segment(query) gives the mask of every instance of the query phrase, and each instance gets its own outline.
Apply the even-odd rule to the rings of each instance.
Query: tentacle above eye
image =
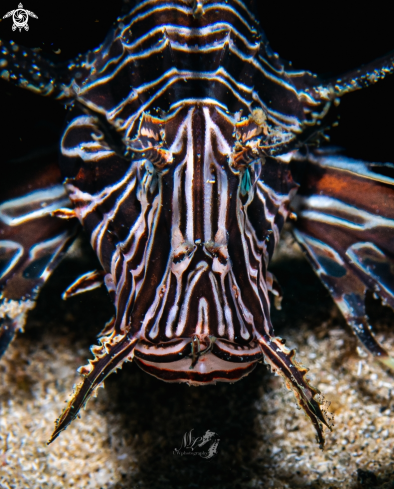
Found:
[[[257,338],[263,351],[265,361],[271,366],[272,371],[280,375],[284,378],[287,388],[292,389],[298,404],[303,410],[313,424],[316,431],[320,449],[324,446],[323,424],[330,429],[331,428],[322,411],[316,397],[320,393],[317,389],[311,386],[308,382],[305,377],[309,370],[301,366],[294,360],[295,354],[295,350],[290,350],[284,347],[284,341],[277,337],[271,337],[264,335]]]
[[[56,427],[48,443],[52,443],[57,437],[78,415],[79,410],[84,407],[90,398],[100,386],[108,375],[110,375],[115,369],[120,368],[125,361],[131,361],[134,355],[133,351],[139,338],[131,337],[127,335],[123,337],[116,336],[114,337],[106,337],[101,340],[101,346],[92,348],[95,358],[89,361],[89,365],[79,369],[80,373],[85,376],[84,381],[78,385],[72,398],[60,417],[56,422]]]

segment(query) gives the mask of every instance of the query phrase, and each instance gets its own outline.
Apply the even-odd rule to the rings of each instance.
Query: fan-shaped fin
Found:
[[[304,180],[301,185],[297,211],[298,217],[295,234],[323,283],[327,287],[348,323],[367,349],[381,362],[394,370],[394,361],[373,337],[369,327],[364,304],[365,294],[368,289],[380,296],[384,302],[394,308],[394,211],[392,205],[394,201],[394,165],[369,163],[340,156],[313,154],[309,156]]]
[[[357,69],[352,70],[340,76],[314,85],[306,89],[306,93],[310,95],[314,100],[323,102],[332,101],[346,94],[369,86],[386,77],[386,75],[394,73],[394,52],[392,51],[386,55]]]
[[[41,288],[57,265],[75,236],[76,224],[51,217],[51,212],[61,206],[71,205],[64,188],[60,183],[60,173],[56,162],[46,162],[41,160],[37,162],[29,160],[19,164],[3,179],[4,185],[0,194],[2,199],[0,207],[0,356],[3,354],[17,331],[23,329],[28,311],[35,306],[35,300]]]

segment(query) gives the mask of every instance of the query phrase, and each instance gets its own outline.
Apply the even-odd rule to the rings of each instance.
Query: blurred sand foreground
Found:
[[[128,364],[117,374],[110,377],[96,399],[89,402],[86,411],[48,448],[46,442],[74,384],[80,380],[75,370],[91,356],[88,347],[96,342],[95,336],[110,317],[112,309],[104,289],[80,295],[64,303],[59,295],[79,274],[95,268],[95,259],[85,244],[84,255],[74,247],[44,290],[36,308],[30,315],[25,334],[19,336],[9,349],[0,365],[0,488],[201,488],[381,488],[394,488],[393,450],[394,446],[394,376],[376,365],[362,352],[333,304],[296,247],[287,239],[288,249],[280,254],[272,268],[284,290],[283,310],[272,314],[277,334],[287,339],[287,346],[297,348],[297,358],[310,368],[311,383],[320,389],[335,416],[333,433],[327,433],[325,451],[319,450],[312,427],[301,411],[297,410],[292,393],[260,363],[247,379],[232,385],[223,384],[197,388],[161,382],[139,370],[136,365]],[[195,436],[202,436],[208,429],[220,435],[218,454],[208,461],[198,457],[181,457],[174,454],[174,449],[180,447],[183,435],[192,429]],[[369,298],[369,313],[377,338],[394,354],[394,312]]]

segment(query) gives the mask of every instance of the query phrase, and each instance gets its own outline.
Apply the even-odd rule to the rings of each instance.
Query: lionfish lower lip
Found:
[[[194,368],[190,370],[190,359],[186,358],[172,364],[151,362],[137,358],[134,360],[140,368],[150,374],[162,380],[169,382],[184,382],[193,385],[205,385],[218,382],[235,382],[247,375],[255,368],[257,362],[251,362],[240,365],[220,359],[210,353],[198,362]]]

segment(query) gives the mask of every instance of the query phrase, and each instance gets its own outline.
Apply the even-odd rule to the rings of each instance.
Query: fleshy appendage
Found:
[[[80,368],[79,372],[85,377],[83,382],[77,386],[72,398],[65,409],[62,414],[56,422],[56,427],[48,443],[52,443],[57,437],[77,416],[81,408],[86,406],[88,401],[96,391],[103,383],[107,376],[122,366],[125,361],[132,361],[134,348],[139,338],[120,335],[111,335],[101,339],[101,345],[92,347],[91,350],[95,357],[93,360],[89,360],[89,364]]]
[[[283,377],[287,388],[292,389],[298,404],[303,410],[312,423],[317,433],[317,438],[320,448],[323,448],[324,444],[323,424],[331,431],[332,427],[324,415],[320,406],[322,404],[316,398],[320,393],[317,389],[311,386],[306,379],[308,369],[303,367],[294,360],[295,354],[295,350],[289,350],[284,345],[284,340],[278,337],[271,337],[264,335],[257,338],[263,351],[265,363],[271,366],[273,372]]]

